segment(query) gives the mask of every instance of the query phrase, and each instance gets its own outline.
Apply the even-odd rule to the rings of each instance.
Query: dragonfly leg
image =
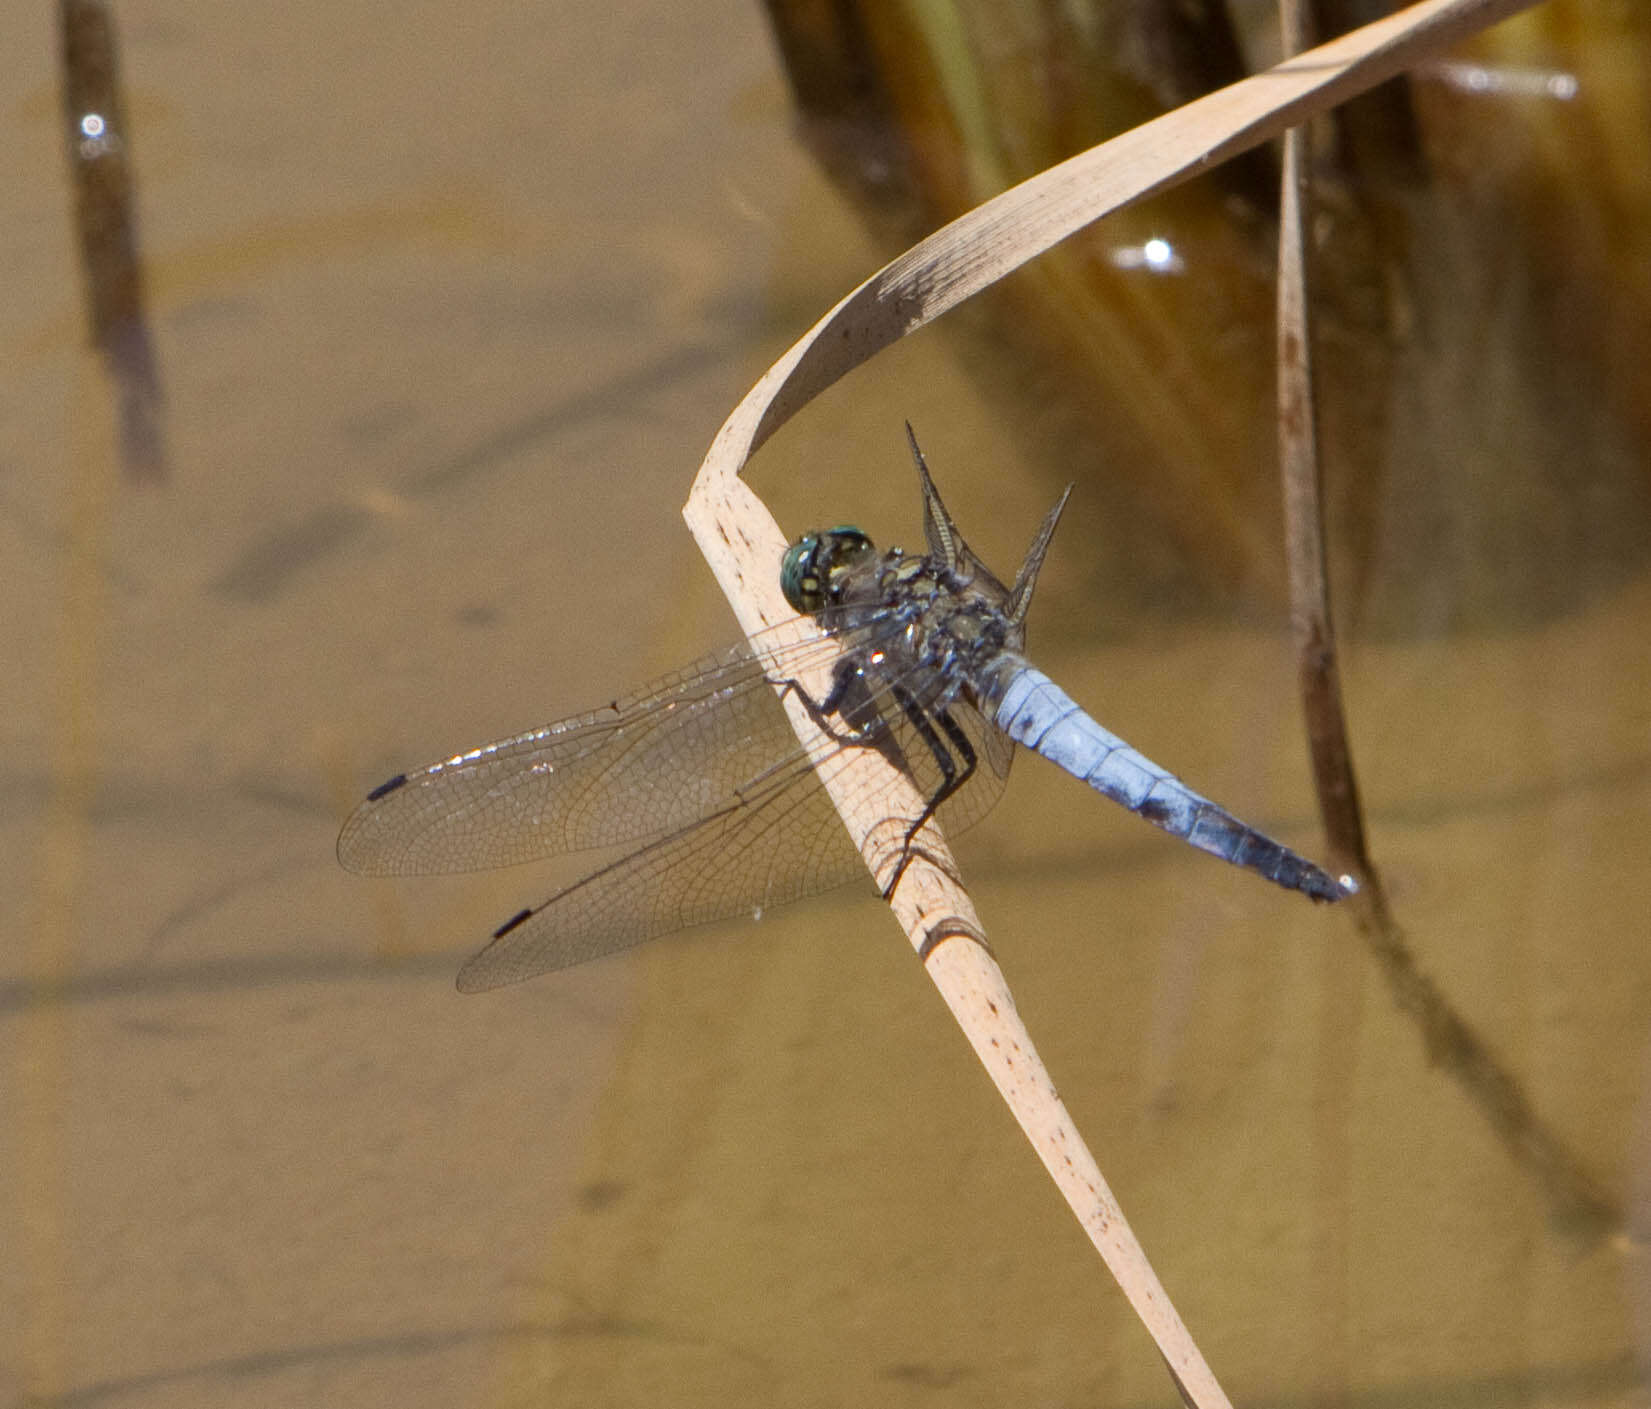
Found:
[[[944,741],[910,692],[899,685],[890,685],[890,693],[917,734],[930,751],[941,774],[941,782],[904,835],[899,862],[882,892],[885,901],[892,895],[912,859],[914,839],[940,806],[972,777],[979,759],[969,738],[944,707],[932,712],[944,733]],[[896,768],[905,765],[858,669],[845,663],[824,700],[815,700],[799,681],[787,679],[775,682],[783,691],[793,693],[825,736],[841,745],[879,748]],[[833,721],[841,721],[846,733]]]
[[[776,687],[795,696],[803,706],[816,726],[831,740],[840,745],[865,747],[877,744],[885,731],[882,718],[870,703],[860,672],[845,662],[837,673],[830,691],[824,700],[816,700],[798,680],[789,678],[772,681]],[[850,708],[845,708],[845,702],[853,694],[856,703]],[[841,721],[841,728],[833,720]]]
[[[913,842],[923,827],[935,814],[939,807],[972,777],[978,762],[977,753],[966,734],[945,708],[934,710],[933,718],[939,722],[951,746],[950,750],[936,732],[924,712],[906,690],[896,685],[891,691],[911,725],[929,748],[942,774],[941,783],[927,802],[923,810],[907,830],[898,864],[883,891],[885,901],[892,896],[913,856]],[[962,759],[962,769],[958,768],[958,759]]]

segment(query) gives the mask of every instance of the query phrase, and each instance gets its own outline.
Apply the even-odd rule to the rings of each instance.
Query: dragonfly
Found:
[[[940,498],[910,425],[906,426],[921,489],[926,554],[877,550],[867,535],[849,524],[806,534],[788,548],[779,567],[783,596],[818,629],[807,641],[783,624],[592,711],[397,774],[371,791],[342,827],[337,858],[351,872],[385,877],[480,871],[603,847],[628,851],[501,925],[458,973],[458,989],[476,993],[591,960],[688,927],[763,911],[845,883],[867,871],[827,792],[826,782],[871,748],[896,765],[913,788],[873,797],[905,842],[883,894],[891,895],[931,818],[952,833],[977,823],[1002,794],[1017,743],[1036,751],[1103,795],[1193,846],[1317,901],[1334,902],[1358,889],[1219,807],[1099,725],[1023,655],[1031,596],[1071,486],[1044,519],[1011,586],[1005,586],[966,544]],[[793,694],[817,727],[813,744],[802,743],[780,701]]]

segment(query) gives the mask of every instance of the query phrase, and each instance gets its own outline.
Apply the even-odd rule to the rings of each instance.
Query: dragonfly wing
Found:
[[[938,815],[947,833],[958,834],[979,822],[1001,797],[1006,785],[1015,749],[1014,743],[1003,731],[987,720],[971,705],[957,701],[947,711],[969,739],[977,757],[976,769],[969,783],[941,805]]]
[[[820,782],[866,747],[877,747],[906,769],[926,801],[975,754],[974,777],[939,809],[943,824],[960,830],[978,820],[1000,796],[1014,745],[969,704],[953,700],[945,714],[909,714],[900,702],[933,696],[931,680],[867,668],[854,725],[838,717],[816,771],[775,697],[774,679],[814,680],[839,648],[831,639],[798,642],[774,636],[761,657],[742,644],[600,710],[445,760],[377,789],[347,822],[339,841],[339,857],[349,869],[375,874],[412,874],[497,867],[564,851],[643,840],[643,846],[510,920],[460,973],[459,988],[476,992],[596,958],[689,926],[759,911],[840,885],[865,870]],[[874,648],[894,637],[894,624],[856,622],[859,659],[889,659]],[[909,828],[918,814],[878,797],[873,810]],[[851,733],[876,725],[862,741]]]
[[[347,870],[374,875],[412,875],[492,869],[568,852],[671,834],[715,813],[739,788],[798,751],[797,740],[779,706],[763,664],[744,643],[663,678],[602,709],[481,747],[397,777],[376,789],[345,823],[338,842],[338,857]],[[781,668],[801,675],[833,649],[829,642],[809,641],[780,650]]]
[[[715,920],[762,911],[839,885],[866,871],[812,765],[800,754],[749,794],[728,801],[710,816],[653,842],[563,890],[499,928],[490,944],[466,963],[457,978],[460,991],[478,993],[627,949],[654,937]],[[822,766],[839,767],[847,750],[839,750]]]
[[[855,758],[863,746],[846,742],[830,749],[815,766],[801,749],[745,786],[708,815],[633,852],[514,917],[460,970],[458,988],[477,993],[621,951],[656,937],[712,921],[760,912],[840,885],[867,872],[823,784]],[[991,752],[992,727],[969,706],[953,706],[959,724],[981,753],[975,779],[940,810],[949,825],[971,826],[1000,796],[1004,778],[991,763],[1006,751]],[[901,714],[889,734],[925,799],[932,796],[944,774],[918,728]],[[872,810],[910,826],[917,816],[890,798],[876,798]],[[884,710],[893,707],[887,689],[873,696]]]

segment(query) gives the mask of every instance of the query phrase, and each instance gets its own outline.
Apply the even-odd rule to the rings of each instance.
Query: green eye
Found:
[[[809,534],[800,539],[787,550],[783,558],[780,577],[782,591],[788,603],[799,613],[813,613],[825,604],[820,580],[814,566],[821,544],[820,536]]]
[[[874,551],[870,538],[852,525],[840,525],[828,531],[810,533],[802,537],[787,550],[782,560],[780,582],[785,599],[797,612],[814,614],[828,605],[836,575],[847,565]]]

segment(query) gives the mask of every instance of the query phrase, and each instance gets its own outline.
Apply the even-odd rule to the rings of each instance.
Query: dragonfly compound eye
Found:
[[[821,544],[820,535],[812,533],[803,537],[788,548],[782,560],[780,579],[783,595],[792,608],[801,613],[814,613],[824,604],[822,584],[816,566],[816,562]]]
[[[874,551],[870,538],[857,528],[845,525],[823,532],[813,532],[802,537],[787,550],[782,561],[780,578],[782,591],[788,603],[798,612],[814,614],[829,605],[834,576],[840,570]]]

